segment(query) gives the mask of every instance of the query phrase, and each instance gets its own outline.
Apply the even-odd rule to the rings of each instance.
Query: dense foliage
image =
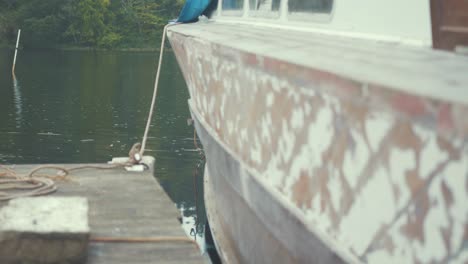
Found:
[[[0,44],[9,45],[14,45],[18,28],[22,29],[21,42],[23,46],[41,48],[63,46],[114,48],[137,47],[152,47],[160,39],[162,29],[169,19],[176,18],[185,0],[0,0]]]

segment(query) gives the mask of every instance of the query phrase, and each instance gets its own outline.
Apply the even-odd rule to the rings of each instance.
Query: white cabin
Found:
[[[452,0],[433,0],[429,1],[417,0],[412,1],[402,0],[361,0],[357,1],[341,0],[220,0],[214,18],[218,20],[241,22],[329,34],[414,45],[425,47],[432,47],[452,50],[458,47],[468,46],[468,1]]]

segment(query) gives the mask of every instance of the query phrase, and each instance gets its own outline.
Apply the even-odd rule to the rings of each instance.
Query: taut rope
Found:
[[[147,138],[151,122],[155,104],[157,93],[159,81],[161,67],[163,59],[163,55],[164,49],[165,39],[168,27],[176,25],[177,24],[168,24],[164,27],[160,50],[159,61],[156,75],[155,79],[154,88],[151,106],[150,109],[144,134],[142,141],[142,145],[140,153],[141,157],[143,157],[146,145]]]

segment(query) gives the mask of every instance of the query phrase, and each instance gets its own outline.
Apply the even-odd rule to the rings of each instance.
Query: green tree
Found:
[[[12,46],[16,38],[16,32],[18,28],[22,28],[22,45],[26,47],[54,47],[58,45],[67,45],[110,48],[121,47],[133,47],[154,46],[160,39],[163,27],[168,20],[176,17],[182,6],[184,0],[43,0],[0,0],[0,42],[7,42]]]
[[[81,44],[95,46],[98,44],[100,39],[106,34],[107,28],[106,19],[109,14],[108,13],[109,0],[81,0],[74,2],[75,6],[72,9],[76,15],[71,17],[72,21],[66,31],[67,35],[72,35]]]

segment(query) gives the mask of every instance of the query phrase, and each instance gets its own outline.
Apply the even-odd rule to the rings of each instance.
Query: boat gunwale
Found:
[[[242,23],[238,21],[203,22],[187,25],[178,25],[168,29],[169,39],[173,33],[246,53],[273,59],[314,70],[335,75],[340,78],[382,88],[387,88],[393,91],[424,97],[444,103],[448,102],[468,106],[468,96],[460,96],[460,88],[468,88],[468,77],[461,66],[468,70],[468,60],[465,56],[445,51],[430,49],[384,42],[376,40],[359,39],[352,37],[335,36],[314,32],[293,31],[289,32],[280,32],[286,29],[256,24]],[[269,42],[265,42],[266,47],[261,49],[255,46],[260,38],[270,37],[275,34],[282,35],[282,33],[311,38],[308,43],[317,47],[296,47],[288,52],[274,52],[280,45]],[[235,37],[240,40],[235,42],[229,37],[220,35],[215,31],[224,28],[236,27],[240,32],[245,27],[254,32],[245,32]],[[338,54],[313,54],[323,57],[312,56],[313,49],[318,50],[322,48],[325,52],[334,49],[342,49],[341,54],[349,53],[351,57],[338,59]],[[402,62],[388,62],[383,54],[388,50],[401,57],[409,55],[417,58],[410,58]],[[263,34],[252,41],[245,38],[259,32]],[[365,54],[364,49],[377,51],[381,54]],[[415,72],[427,79],[409,77]],[[326,47],[329,43],[336,43],[334,47]],[[364,47],[362,52],[353,46]],[[366,70],[373,71],[377,74],[369,74]],[[356,70],[360,66],[365,69]],[[457,73],[452,68],[458,68]],[[465,92],[468,95],[468,90],[461,90]],[[435,64],[428,65],[429,61]],[[377,69],[380,65],[383,69]],[[408,62],[413,63],[407,66]],[[348,64],[343,66],[343,62]]]

